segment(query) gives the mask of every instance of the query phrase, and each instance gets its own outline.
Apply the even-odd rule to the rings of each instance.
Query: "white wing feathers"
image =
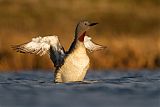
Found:
[[[91,37],[87,36],[85,36],[84,39],[84,44],[87,49],[91,52],[103,49],[107,48],[106,47],[95,43],[92,41],[91,42]]]
[[[39,37],[33,38],[31,42],[29,42],[22,44],[13,46],[12,48],[16,50],[17,52],[26,53],[36,54],[41,56],[46,54],[47,52],[48,54],[52,53],[50,52],[55,53],[55,57],[59,54],[63,55],[65,54],[64,50],[59,41],[58,36],[48,36],[44,37]],[[92,40],[91,42],[91,37],[87,36],[85,36],[84,40],[84,44],[85,46],[90,52],[106,48],[105,46],[102,46],[93,42]],[[52,51],[50,51],[50,48],[52,48]]]
[[[36,54],[41,56],[47,54],[49,54],[51,58],[51,59],[54,63],[55,66],[58,66],[59,63],[62,63],[58,61],[62,61],[63,58],[65,53],[64,50],[59,41],[58,36],[47,36],[45,37],[38,37],[31,39],[33,40],[27,43],[22,44],[13,46],[12,48],[16,50],[17,52],[24,53]],[[50,55],[50,53],[52,54],[54,55]]]
[[[62,65],[64,60],[65,54],[65,52],[63,47],[62,47],[58,38],[58,36],[48,36],[44,37],[37,37],[32,39],[32,41],[22,44],[13,46],[11,47],[18,52],[22,53],[26,53],[35,54],[42,56],[42,55],[49,54],[52,61],[56,67],[61,65],[61,63]],[[87,36],[85,36],[84,40],[84,44],[85,46],[90,52],[106,48],[106,47],[99,45],[91,41],[91,38]]]
[[[45,37],[41,37],[33,38],[32,41],[22,44],[13,46],[12,48],[16,50],[17,52],[26,53],[36,54],[41,56],[44,55],[49,52],[50,46],[52,46],[56,49],[58,49],[58,45],[59,41],[57,36],[47,36]]]

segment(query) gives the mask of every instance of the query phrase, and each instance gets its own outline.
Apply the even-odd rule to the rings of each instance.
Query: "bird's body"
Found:
[[[89,67],[89,61],[90,61],[86,51],[86,49],[83,43],[84,42],[78,42],[76,45],[75,49],[67,56],[66,57],[63,65],[58,69],[57,69],[55,76],[55,82],[64,82],[79,81],[83,81],[84,77],[85,76],[87,71]]]
[[[85,35],[87,30],[92,26],[98,23],[90,23],[87,21],[82,21],[80,22],[79,22],[76,28],[75,34],[75,38],[70,48],[66,53],[61,45],[57,36],[50,36],[33,38],[32,41],[24,44],[13,46],[13,50],[14,49],[18,52],[25,53],[38,54],[43,55],[47,53],[49,54],[50,58],[54,64],[54,65],[56,68],[54,75],[55,76],[54,81],[59,83],[62,82],[68,82],[83,81],[89,67],[90,60],[87,54],[87,50],[92,51],[90,52],[97,50],[106,48],[102,46],[95,43],[91,41],[91,38]]]

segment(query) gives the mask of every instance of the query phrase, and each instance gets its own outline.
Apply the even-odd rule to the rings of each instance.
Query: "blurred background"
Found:
[[[160,0],[0,0],[0,71],[18,70],[39,69],[52,69],[53,65],[47,55],[41,57],[34,55],[26,55],[17,53],[11,49],[11,45],[20,44],[31,40],[31,38],[38,36],[54,35],[58,35],[62,45],[63,45],[66,51],[68,49],[73,39],[74,33],[75,28],[77,23],[81,20],[87,19],[93,22],[97,22],[100,24],[95,27],[89,31],[89,35],[92,37],[94,42],[99,43],[108,47],[108,50],[90,53],[91,63],[91,69],[143,69],[141,68],[151,69],[160,67]]]

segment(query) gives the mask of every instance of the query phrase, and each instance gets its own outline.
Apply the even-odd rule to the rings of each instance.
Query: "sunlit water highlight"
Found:
[[[139,71],[132,71],[122,72],[124,71],[119,72],[115,71],[107,70],[107,72],[98,72],[94,71],[88,73],[86,77],[85,82],[70,83],[60,84],[53,84],[53,76],[52,72],[33,71],[16,73],[0,73],[0,107],[160,107],[160,73],[158,70],[152,71],[145,70]]]

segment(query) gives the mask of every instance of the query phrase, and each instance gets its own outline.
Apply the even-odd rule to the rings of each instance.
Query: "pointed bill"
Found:
[[[92,23],[88,26],[93,26],[99,24],[97,23]]]

